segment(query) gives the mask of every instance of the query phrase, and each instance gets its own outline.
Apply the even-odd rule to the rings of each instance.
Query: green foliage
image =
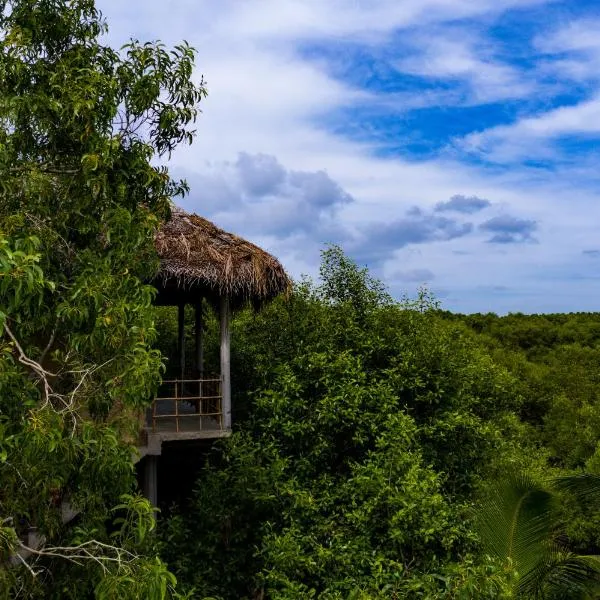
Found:
[[[478,517],[479,524],[485,549],[492,555],[513,566],[520,575],[525,578],[537,568],[541,556],[546,554],[548,541],[556,524],[555,498],[548,490],[525,475],[504,478],[492,487]]]
[[[93,592],[98,600],[111,600],[117,598],[125,600],[161,600],[167,597],[168,592],[173,592],[176,581],[174,576],[158,558],[136,561],[135,567],[126,566],[113,573],[106,574]]]
[[[590,598],[590,593],[597,592],[600,579],[600,556],[580,556],[569,551],[559,537],[559,522],[558,497],[548,486],[538,483],[528,475],[522,474],[517,476],[508,476],[493,485],[478,514],[478,522],[484,546],[490,554],[515,570],[512,586],[514,596],[520,598]],[[599,488],[597,478],[577,476],[559,478],[553,483],[556,487],[586,495],[597,494]]]
[[[477,555],[477,540],[470,523],[469,500],[479,480],[512,451],[510,415],[521,403],[513,379],[506,370],[494,364],[466,330],[439,317],[436,306],[423,295],[415,302],[393,303],[381,285],[334,248],[325,250],[320,285],[300,282],[289,301],[276,301],[259,315],[239,314],[234,323],[234,372],[239,374],[237,395],[247,404],[243,428],[213,451],[188,506],[164,523],[162,555],[181,581],[203,594],[223,598],[372,598],[471,598],[496,598],[506,579],[502,566]]]
[[[598,330],[593,315],[534,317],[459,316],[442,313],[426,291],[415,301],[393,302],[379,283],[332,246],[324,252],[320,285],[302,280],[289,300],[278,300],[257,315],[242,311],[234,321],[233,369],[236,417],[240,430],[212,451],[189,504],[172,514],[162,527],[162,554],[184,585],[202,595],[226,598],[432,598],[595,598],[600,515],[595,497],[573,492],[595,491],[596,480],[588,474],[565,477],[565,468],[583,465],[598,473],[596,343]],[[529,477],[507,478],[506,472],[531,472]],[[478,512],[481,488],[490,496]],[[216,351],[216,336],[209,334],[209,353]],[[561,476],[553,487],[535,482]]]
[[[139,410],[144,407],[160,379],[162,364],[159,352],[152,348],[156,335],[151,306],[154,290],[147,284],[157,269],[152,237],[161,219],[168,217],[171,198],[186,191],[185,183],[172,180],[165,167],[155,167],[155,157],[169,154],[181,142],[190,142],[204,86],[192,81],[194,53],[185,43],[169,51],[162,44],[131,42],[118,53],[99,41],[107,28],[92,0],[65,1],[5,0],[0,3],[0,513],[4,540],[24,538],[31,527],[45,537],[45,546],[73,546],[71,530],[62,523],[61,508],[65,500],[82,512],[79,545],[89,542],[100,561],[87,561],[87,570],[67,558],[38,556],[35,569],[0,567],[0,589],[6,595],[19,588],[23,597],[66,597],[65,585],[73,597],[86,597],[95,585],[97,597],[135,597],[123,591],[133,579],[140,582],[138,597],[165,597],[175,581],[142,538],[153,518],[152,510],[129,497],[131,513],[115,526],[128,529],[137,522],[134,538],[113,537],[105,526],[122,494],[130,494],[135,483],[129,443],[134,442]],[[112,542],[138,558],[113,569],[106,567],[101,555]],[[45,574],[45,560],[52,561],[52,577],[32,576],[39,564]],[[2,544],[3,556],[15,544]]]
[[[597,363],[599,359],[600,325],[599,314],[577,313],[568,315],[532,315],[512,314],[502,318],[495,315],[444,316],[453,320],[459,319],[481,334],[481,338],[491,350],[495,362],[505,365],[519,380],[523,402],[519,413],[524,421],[536,426],[535,437],[550,450],[552,461],[559,466],[570,469],[583,467],[594,454],[600,434]],[[571,434],[576,429],[577,435]]]
[[[497,364],[503,364],[517,379],[519,391],[523,399],[518,415],[523,438],[529,439],[537,458],[534,470],[541,475],[550,468],[558,475],[577,473],[583,468],[594,474],[600,473],[598,443],[600,438],[598,360],[600,336],[600,315],[596,313],[575,313],[577,314],[533,315],[512,314],[502,318],[492,314],[461,316],[445,314],[443,318],[462,321],[478,332]],[[600,504],[569,501],[562,506],[565,535],[574,551],[584,554],[600,554]],[[517,459],[516,468],[529,470],[534,466]]]

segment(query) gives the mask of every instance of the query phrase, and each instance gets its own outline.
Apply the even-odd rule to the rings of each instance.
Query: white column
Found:
[[[185,379],[185,304],[181,303],[178,307],[178,340],[179,348],[180,370],[180,377],[182,380]]]
[[[222,399],[223,425],[225,429],[231,429],[231,392],[230,369],[230,312],[229,299],[224,295],[220,300],[220,360],[222,387]]]
[[[200,379],[204,379],[204,354],[203,331],[203,314],[202,309],[203,307],[202,298],[195,304],[195,350],[196,354],[195,359],[195,365]]]
[[[145,462],[144,491],[144,496],[149,500],[152,505],[156,507],[158,503],[158,477],[157,468],[158,456],[148,455],[145,457],[146,463]]]

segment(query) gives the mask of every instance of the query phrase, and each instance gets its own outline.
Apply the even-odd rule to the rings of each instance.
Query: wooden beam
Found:
[[[228,297],[222,296],[220,300],[220,362],[221,368],[223,425],[226,430],[231,429],[231,393],[230,370],[230,309]]]
[[[185,379],[185,304],[181,303],[178,307],[178,344],[179,348],[180,368],[180,379]]]

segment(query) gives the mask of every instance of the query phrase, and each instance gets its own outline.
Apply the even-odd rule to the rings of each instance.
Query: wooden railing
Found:
[[[168,431],[177,433],[210,430],[223,430],[222,395],[222,383],[220,378],[208,379],[186,379],[164,380],[152,405],[149,424],[154,432]]]

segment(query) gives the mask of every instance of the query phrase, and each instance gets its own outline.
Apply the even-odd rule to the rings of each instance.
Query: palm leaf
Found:
[[[593,496],[600,497],[600,475],[586,473],[576,475],[559,477],[552,480],[552,485],[557,489],[567,491],[574,494],[579,500],[586,500]]]
[[[479,511],[478,527],[482,542],[487,552],[505,563],[511,564],[517,571],[521,577],[535,569],[541,559],[548,551],[548,542],[556,522],[555,500],[553,494],[527,474],[509,476],[494,485]]]
[[[600,583],[600,557],[594,556],[583,556],[564,551],[557,546],[542,554],[536,566],[521,577],[517,585],[518,596],[529,599],[556,598],[569,598],[573,600],[579,597],[584,597]]]

